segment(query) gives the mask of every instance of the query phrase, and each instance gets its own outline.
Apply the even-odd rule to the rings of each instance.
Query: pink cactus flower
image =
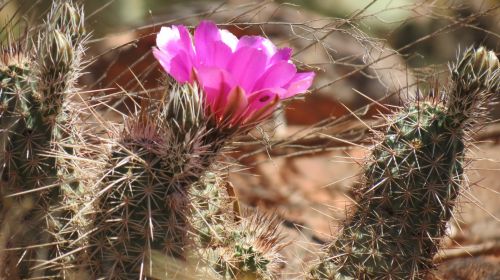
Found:
[[[220,29],[211,21],[202,21],[194,31],[194,42],[185,26],[162,27],[156,38],[157,48],[153,48],[153,54],[167,73],[180,83],[198,83],[203,90],[208,112],[214,117],[217,124],[230,127],[243,126],[249,126],[262,120],[271,114],[279,101],[304,92],[311,86],[314,76],[314,72],[305,72],[299,73],[291,60],[291,48],[278,49],[270,40],[260,36],[244,36],[239,39],[227,30]]]

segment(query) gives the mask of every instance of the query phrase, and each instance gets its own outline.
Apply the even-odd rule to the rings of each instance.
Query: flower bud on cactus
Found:
[[[475,117],[485,115],[483,108],[493,93],[498,94],[499,74],[498,60],[493,53],[481,48],[475,50],[471,48],[464,53],[459,61],[452,69],[452,85],[447,93],[445,106],[426,101],[411,104],[390,118],[364,169],[363,183],[356,190],[356,204],[353,211],[345,222],[342,232],[338,239],[328,246],[328,255],[310,273],[310,279],[423,279],[433,266],[432,259],[438,250],[441,239],[446,233],[446,224],[453,215],[453,209],[463,184],[464,154],[468,144],[466,136]]]
[[[486,110],[481,110],[482,106],[486,105],[486,101],[490,98],[492,94],[498,94],[500,90],[500,70],[499,61],[494,52],[486,50],[483,46],[475,50],[472,48],[467,49],[457,63],[452,67],[451,72],[453,82],[450,95],[447,102],[448,114],[454,118],[456,125],[465,127],[475,123],[479,123],[484,116]]]
[[[70,2],[65,2],[52,11],[50,17],[55,19],[55,24],[56,28],[62,31],[63,33],[70,34],[72,40],[72,44],[76,44],[80,40],[86,35],[86,32],[84,24],[83,10]]]
[[[69,68],[73,62],[73,48],[67,36],[62,31],[55,29],[57,30],[52,31],[50,37],[52,38],[47,38],[48,42],[48,46],[46,61],[43,65],[57,76],[56,72],[67,72]]]

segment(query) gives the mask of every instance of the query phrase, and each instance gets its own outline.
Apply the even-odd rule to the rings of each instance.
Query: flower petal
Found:
[[[286,94],[282,96],[282,98],[286,98],[305,92],[311,85],[315,76],[315,72],[305,72],[301,73],[297,73],[292,79],[284,88],[288,90]]]
[[[226,101],[225,108],[223,115],[227,118],[227,122],[231,125],[233,125],[235,120],[244,112],[248,105],[248,101],[245,92],[241,87],[237,86],[229,93]]]
[[[180,52],[171,60],[170,65],[170,71],[167,71],[177,82],[182,83],[187,82],[191,82],[192,80],[191,74],[193,69],[191,61],[186,53]]]
[[[271,59],[270,64],[274,64],[280,61],[289,61],[291,57],[292,51],[292,49],[290,48],[284,48],[280,49],[275,53]]]
[[[218,30],[220,31],[220,35],[221,41],[229,47],[233,53],[235,51],[239,40],[238,39],[235,35],[228,31],[229,30],[221,29],[223,30]]]
[[[293,64],[286,61],[280,61],[267,69],[266,71],[259,79],[255,84],[254,88],[251,90],[256,91],[267,88],[275,88],[282,87],[288,83],[289,83],[296,73],[296,68]]]
[[[153,53],[154,57],[158,60],[160,64],[167,73],[170,73],[171,66],[171,62],[172,58],[170,54],[164,52],[157,48],[153,48]]]
[[[243,115],[243,118],[239,121],[244,124],[251,124],[256,123],[262,120],[270,115],[273,111],[279,101],[280,97],[279,93],[272,90],[266,90],[268,89],[255,93],[247,99],[249,104],[246,111]]]
[[[181,26],[173,26],[172,28],[166,27],[162,27],[156,38],[157,48],[153,48],[153,53],[167,73],[171,74],[178,82],[182,83],[190,80],[190,75],[193,64],[194,52],[191,38],[188,31],[184,26],[180,25]]]
[[[222,114],[224,111],[224,106],[226,102],[228,94],[230,93],[231,89],[233,89],[235,84],[232,78],[229,73],[222,69],[214,67],[202,67],[196,70],[196,78],[198,82],[202,87],[206,95],[206,100],[208,104],[211,108],[213,113],[217,114]]]
[[[209,49],[211,52],[205,59],[206,66],[213,66],[225,69],[231,57],[232,53],[231,49],[225,44],[221,41],[217,41],[219,42],[214,42]]]
[[[273,88],[275,89],[265,89],[257,92],[253,92],[248,98],[248,113],[250,113],[258,110],[265,106],[267,103],[271,102],[274,98],[278,97],[282,94],[284,90],[277,88]]]
[[[242,37],[241,37],[236,48],[236,50],[238,50],[242,48],[251,48],[264,51],[264,52],[269,59],[275,54],[277,50],[275,45],[268,39],[260,36],[244,36]]]
[[[220,40],[220,35],[218,30],[216,26],[213,22],[209,21],[202,21],[195,30],[194,35],[194,39],[196,54],[200,65],[207,66],[212,66],[206,62],[213,62],[214,43]]]
[[[169,44],[173,42],[178,42],[180,39],[180,34],[178,28],[175,26],[171,27],[173,28],[167,27],[161,27],[161,31],[157,34],[156,39],[156,44],[158,48],[165,50],[167,50]]]
[[[179,52],[184,52],[188,54],[192,59],[194,52],[191,37],[186,27],[180,25],[178,26],[172,26],[172,28],[166,27],[162,27],[156,38],[157,47],[162,51],[169,54],[172,58]]]
[[[262,50],[258,50],[254,48],[244,47],[239,49],[232,55],[227,67],[228,72],[230,72],[238,85],[242,87],[248,94],[254,86],[254,84],[258,79],[265,71],[267,58],[265,54]]]
[[[202,21],[198,26],[195,31],[194,37],[196,54],[197,56],[197,62],[199,66],[205,66],[210,67],[215,66],[225,68],[232,54],[232,46],[228,45],[229,44],[233,45],[236,43],[231,41],[237,38],[233,35],[234,39],[229,36],[218,29],[214,23],[210,21]]]

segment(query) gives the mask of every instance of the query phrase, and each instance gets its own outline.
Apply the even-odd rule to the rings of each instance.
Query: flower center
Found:
[[[270,96],[268,95],[266,96],[264,96],[260,98],[259,99],[260,102],[265,102],[269,100],[270,98]]]

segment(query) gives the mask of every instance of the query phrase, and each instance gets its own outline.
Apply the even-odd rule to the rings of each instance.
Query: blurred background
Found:
[[[302,70],[316,70],[317,76],[312,91],[288,103],[288,107],[265,126],[235,144],[237,149],[229,155],[239,172],[231,172],[230,177],[243,204],[275,213],[282,219],[284,235],[292,243],[284,252],[290,262],[287,268],[290,278],[300,274],[300,260],[311,259],[320,246],[334,237],[350,202],[350,190],[359,177],[361,164],[369,151],[369,125],[380,124],[380,113],[389,113],[409,100],[423,98],[432,92],[439,93],[448,83],[447,64],[468,46],[485,46],[500,54],[500,2],[496,0],[364,0],[225,1],[163,0],[84,0],[87,17],[87,28],[92,34],[87,54],[90,62],[81,81],[82,87],[88,91],[105,88],[122,88],[139,96],[147,89],[150,94],[161,94],[164,75],[149,51],[155,44],[155,35],[161,26],[181,23],[193,27],[202,19],[211,19],[238,36],[256,34],[267,36],[280,47],[288,46],[294,49],[294,59]],[[476,160],[469,168],[470,193],[463,197],[458,220],[453,222],[445,246],[454,257],[443,257],[440,272],[444,279],[500,279],[500,251],[500,115],[500,107],[492,103],[493,117],[481,134],[474,136],[478,142],[473,151]],[[0,14],[0,23],[13,19],[17,21],[36,21],[49,7],[50,1],[20,0],[0,2],[0,6],[6,5]],[[126,113],[130,104],[118,97],[111,103],[113,107]],[[106,93],[98,90],[88,94],[90,99]],[[118,116],[111,110],[104,112],[110,119]],[[493,278],[485,278],[483,271]]]

